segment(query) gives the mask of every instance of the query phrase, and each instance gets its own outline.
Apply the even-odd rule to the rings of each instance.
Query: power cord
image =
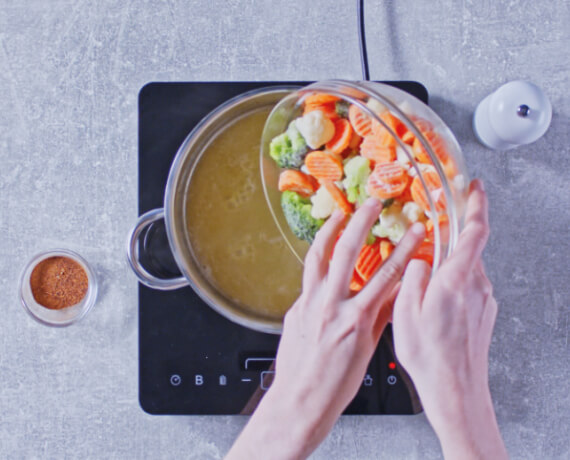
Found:
[[[358,32],[359,30],[359,42],[361,61],[362,74],[363,80],[367,81],[370,80],[368,60],[366,45],[365,31],[364,10],[364,0],[357,0]]]

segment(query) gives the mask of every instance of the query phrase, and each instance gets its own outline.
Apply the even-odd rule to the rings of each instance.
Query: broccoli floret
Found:
[[[347,101],[342,100],[335,102],[335,110],[338,115],[342,118],[348,118],[348,114],[350,105]]]
[[[294,121],[290,123],[290,124],[286,132],[275,137],[270,144],[270,156],[275,160],[279,167],[290,169],[298,169],[302,166],[305,156],[309,149],[303,137],[295,125]]]
[[[302,197],[296,193],[291,191],[284,191],[281,197],[281,204],[286,219],[293,233],[299,238],[312,243],[317,232],[324,222],[324,219],[315,219],[311,214],[312,205],[309,200]]]
[[[343,181],[347,194],[348,201],[352,203],[357,203],[361,206],[368,196],[366,190],[366,186],[370,172],[370,163],[369,159],[361,156],[355,156],[346,163],[344,167],[344,172],[346,177]]]

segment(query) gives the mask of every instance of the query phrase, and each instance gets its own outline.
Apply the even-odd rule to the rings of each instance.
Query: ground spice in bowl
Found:
[[[61,256],[55,256],[43,260],[34,267],[30,277],[30,287],[35,301],[46,308],[56,310],[63,309],[77,304],[82,301],[87,292],[89,283],[87,274],[81,265],[70,258]]]

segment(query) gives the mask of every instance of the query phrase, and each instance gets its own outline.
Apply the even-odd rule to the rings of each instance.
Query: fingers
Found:
[[[314,241],[305,257],[305,263],[303,275],[303,288],[304,290],[316,285],[325,277],[328,271],[330,255],[335,244],[337,235],[344,226],[345,216],[340,210],[335,210],[330,217],[317,233]]]
[[[328,278],[330,291],[331,296],[336,296],[347,297],[349,294],[349,285],[358,256],[372,225],[378,218],[382,207],[381,202],[375,199],[369,198],[354,214],[345,230],[337,242],[332,260],[330,266]]]
[[[358,302],[363,308],[372,310],[372,314],[376,314],[379,307],[387,300],[389,295],[401,278],[406,266],[421,244],[425,237],[425,227],[419,223],[415,223],[408,231],[400,242],[395,248],[390,256],[368,282],[367,284],[357,296]]]
[[[373,337],[375,341],[378,341],[383,332],[384,328],[386,327],[387,323],[392,321],[392,317],[394,306],[395,301],[398,295],[400,289],[401,283],[399,282],[393,289],[388,299],[381,307],[376,318],[373,329]]]
[[[480,258],[489,236],[488,209],[488,201],[484,189],[483,183],[479,180],[474,180],[471,184],[466,213],[465,222],[465,226],[459,237],[458,243],[449,261],[457,264],[463,271],[470,271],[474,265]]]
[[[395,302],[393,315],[396,322],[406,323],[406,319],[412,314],[420,310],[424,295],[430,280],[431,268],[425,261],[416,259],[410,262],[405,272],[400,290]]]

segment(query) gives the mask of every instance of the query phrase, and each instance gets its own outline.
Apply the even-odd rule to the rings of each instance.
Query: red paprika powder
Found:
[[[33,270],[30,277],[30,285],[33,296],[37,303],[49,309],[63,309],[78,304],[86,295],[88,288],[88,280],[86,272],[79,263],[67,257],[59,256],[43,259]]]

